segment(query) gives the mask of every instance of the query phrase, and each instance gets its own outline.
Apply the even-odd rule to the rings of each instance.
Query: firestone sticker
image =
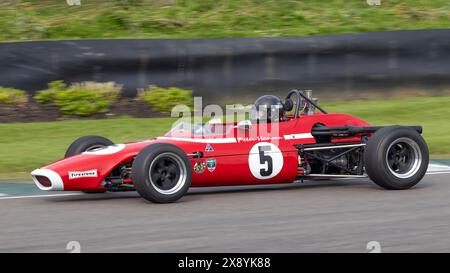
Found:
[[[98,173],[96,169],[95,170],[81,171],[73,171],[68,173],[69,175],[69,179],[85,178],[88,177],[98,177]]]

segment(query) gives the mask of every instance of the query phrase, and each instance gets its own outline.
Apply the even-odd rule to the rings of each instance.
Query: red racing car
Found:
[[[31,174],[36,185],[43,190],[96,192],[136,190],[141,196],[150,201],[160,203],[174,202],[180,198],[192,187],[289,183],[299,180],[317,177],[368,177],[381,187],[388,189],[407,189],[417,184],[426,173],[429,157],[427,145],[421,135],[423,129],[419,126],[372,126],[365,121],[347,114],[328,113],[318,105],[316,100],[311,98],[310,92],[291,90],[284,101],[274,96],[263,96],[255,102],[255,115],[249,120],[239,122],[196,124],[179,123],[164,136],[148,140],[117,145],[100,136],[86,136],[78,139],[68,148],[64,159],[35,170]]]

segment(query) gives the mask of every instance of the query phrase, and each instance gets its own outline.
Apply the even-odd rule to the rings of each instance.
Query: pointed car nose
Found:
[[[64,184],[60,175],[53,171],[48,169],[36,169],[31,173],[32,177],[33,180],[39,189],[49,191],[63,191],[64,189]]]

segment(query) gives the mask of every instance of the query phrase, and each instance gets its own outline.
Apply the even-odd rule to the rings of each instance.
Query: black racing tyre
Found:
[[[378,185],[387,189],[399,190],[411,188],[419,182],[424,176],[427,170],[429,161],[429,151],[426,143],[420,134],[416,131],[408,127],[398,126],[390,126],[377,130],[367,143],[364,154],[364,162],[365,170],[370,179]]]
[[[114,143],[110,140],[106,138],[99,136],[85,136],[80,138],[79,138],[72,143],[67,150],[64,158],[70,157],[87,151],[102,147],[114,145]]]
[[[165,143],[156,143],[150,145],[142,150],[136,157],[132,166],[132,179],[136,190],[141,196],[149,201],[157,203],[167,203],[174,202],[181,198],[188,190],[191,184],[192,178],[192,169],[190,161],[184,151],[174,145]]]

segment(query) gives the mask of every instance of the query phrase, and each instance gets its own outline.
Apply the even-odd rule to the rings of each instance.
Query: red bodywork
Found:
[[[270,126],[270,124],[256,124],[243,133],[254,137],[247,138],[236,128],[235,124],[215,124],[214,126],[227,126],[231,129],[227,133],[218,135],[211,135],[201,138],[187,138],[167,136],[146,141],[136,142],[120,145],[116,152],[108,154],[98,154],[88,152],[61,160],[39,169],[32,173],[36,183],[41,189],[50,190],[85,191],[104,189],[102,183],[107,176],[117,167],[131,161],[142,149],[153,143],[162,142],[174,144],[183,150],[186,154],[190,155],[196,152],[202,152],[204,157],[200,158],[189,156],[192,169],[196,162],[214,158],[216,163],[215,169],[211,171],[207,169],[201,173],[192,171],[192,187],[236,185],[287,183],[293,182],[299,174],[297,169],[298,165],[298,149],[293,145],[298,144],[314,144],[317,140],[310,134],[314,124],[321,124],[327,126],[342,126],[346,125],[361,126],[369,126],[367,122],[353,116],[345,114],[325,114],[303,115],[296,119],[292,118],[287,121],[278,123],[280,133],[259,133],[262,126]],[[266,142],[273,137],[278,139],[277,145],[283,157],[282,167],[278,174],[268,179],[258,179],[252,173],[249,167],[249,156],[251,148],[258,142]],[[63,185],[59,187],[48,187],[39,184],[36,178],[40,170],[50,170],[59,175]],[[83,177],[69,178],[69,172],[84,172],[95,169],[95,175]],[[354,137],[332,138],[332,142],[360,142],[361,138],[358,135]],[[213,151],[204,151],[208,144],[212,147]]]

